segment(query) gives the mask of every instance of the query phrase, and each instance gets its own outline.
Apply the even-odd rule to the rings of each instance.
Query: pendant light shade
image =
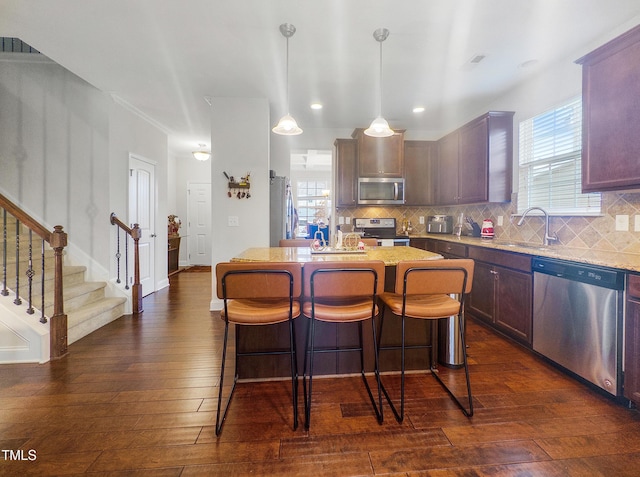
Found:
[[[394,131],[390,128],[388,123],[382,116],[382,44],[387,38],[389,34],[389,30],[385,28],[381,28],[374,31],[373,35],[375,40],[379,42],[380,46],[380,58],[379,91],[379,96],[378,98],[379,102],[378,115],[364,132],[364,134],[373,137],[388,137],[393,135]]]
[[[282,135],[297,135],[303,132],[301,128],[297,124],[294,118],[288,114],[281,118],[276,126],[272,130],[274,133]]]
[[[271,130],[275,133],[281,135],[300,135],[303,131],[297,124],[294,118],[289,114],[289,39],[296,31],[295,27],[291,24],[286,23],[279,26],[279,30],[286,40],[286,103],[287,111],[286,115],[282,117],[276,126]]]
[[[199,149],[195,151],[191,152],[196,160],[201,161],[205,161],[209,159],[211,155],[210,151],[207,150],[205,144],[199,144]]]

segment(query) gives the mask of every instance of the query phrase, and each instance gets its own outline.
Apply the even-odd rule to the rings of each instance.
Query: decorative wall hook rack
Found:
[[[247,172],[246,176],[237,179],[223,171],[224,176],[228,179],[228,191],[227,193],[228,197],[235,197],[239,199],[246,198],[250,198],[251,196],[249,189],[250,189],[250,172]]]

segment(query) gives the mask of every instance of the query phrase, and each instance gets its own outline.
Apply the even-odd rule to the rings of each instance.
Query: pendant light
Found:
[[[381,28],[374,31],[373,36],[375,40],[379,42],[380,46],[380,70],[379,79],[380,77],[379,86],[379,103],[378,116],[374,119],[369,128],[364,131],[364,134],[374,137],[388,137],[393,135],[394,131],[390,128],[388,123],[382,116],[382,44],[387,38],[389,34],[389,30],[385,28]]]
[[[281,135],[300,135],[303,131],[297,124],[294,118],[289,113],[289,39],[296,31],[295,27],[291,24],[285,23],[279,26],[280,33],[286,38],[286,103],[287,111],[286,115],[282,117],[276,126],[271,130],[275,133]]]

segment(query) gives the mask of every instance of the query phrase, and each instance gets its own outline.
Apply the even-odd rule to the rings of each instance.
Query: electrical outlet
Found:
[[[635,215],[634,224],[634,231],[636,232],[640,232],[640,215]]]
[[[419,224],[423,225],[424,223],[425,225],[425,220],[424,216],[419,216]]]
[[[339,225],[344,225],[344,218],[343,216],[339,216]]]
[[[504,216],[501,215],[497,216],[497,226],[503,226],[503,217]]]
[[[231,227],[238,227],[239,225],[239,217],[237,216],[228,216],[228,226]]]
[[[351,218],[352,217],[348,216],[346,217],[345,218],[345,222],[347,225],[351,224]]]
[[[616,219],[615,226],[615,230],[618,231],[628,231],[629,229],[629,216],[627,215],[616,215],[615,218]]]

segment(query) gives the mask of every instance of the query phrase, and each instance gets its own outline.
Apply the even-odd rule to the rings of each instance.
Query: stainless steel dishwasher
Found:
[[[615,396],[622,396],[622,320],[624,291],[624,274],[619,271],[571,262],[542,258],[533,258],[532,265],[534,276],[533,326],[533,349],[578,376]]]

